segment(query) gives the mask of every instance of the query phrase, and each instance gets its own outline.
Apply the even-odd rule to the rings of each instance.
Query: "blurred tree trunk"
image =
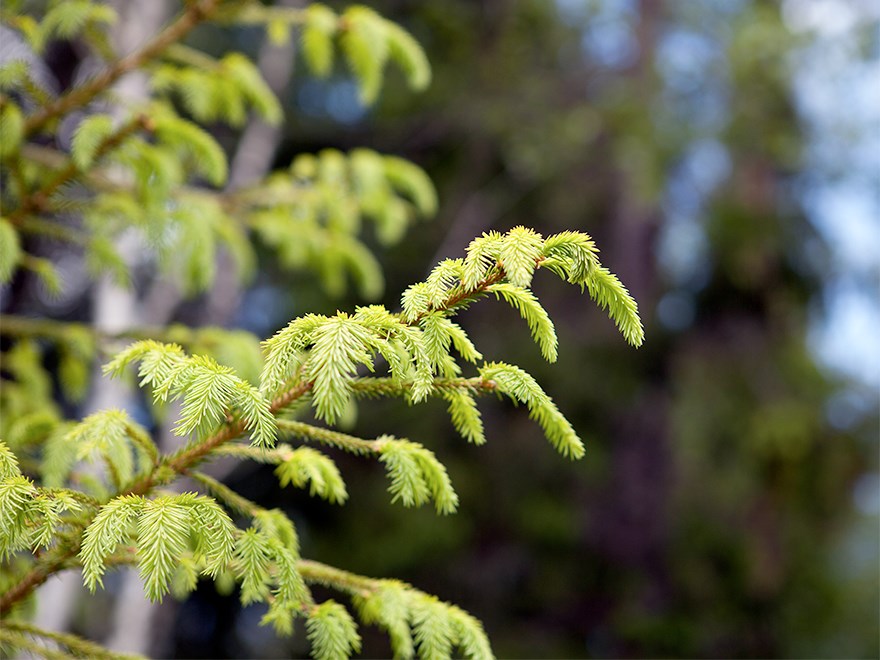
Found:
[[[661,390],[646,381],[634,401],[629,402],[614,424],[610,478],[601,502],[597,504],[596,528],[593,534],[609,557],[622,560],[662,581],[663,530],[667,525],[666,514],[671,465],[668,444],[668,399]],[[648,155],[636,150],[646,148],[645,144],[637,145],[626,135],[616,135],[617,153],[613,213],[605,230],[609,234],[610,265],[638,301],[643,320],[649,325],[661,291],[657,260],[657,240],[663,215],[659,206],[662,193],[659,185],[646,184],[654,179]],[[638,4],[638,22],[635,31],[638,53],[629,69],[621,74],[629,96],[647,102],[658,95],[657,75],[653,67],[663,4],[660,0],[642,0]],[[639,355],[650,360],[665,360],[663,354],[648,349]],[[667,369],[654,363],[653,368]]]
[[[241,136],[231,161],[227,189],[237,189],[260,180],[271,170],[281,135],[281,126],[272,126],[255,116],[249,122]],[[230,255],[222,250],[218,256],[219,262],[213,285],[189,322],[198,325],[227,326],[241,305],[242,290]],[[295,59],[294,40],[282,45],[272,45],[267,38],[260,50],[257,65],[263,77],[277,96],[282,97],[293,74]],[[174,618],[180,604],[170,599],[160,604],[148,604],[153,614],[151,619],[160,630],[173,629]],[[145,653],[149,650],[160,657],[169,654],[173,646],[173,639],[168,635],[154,635],[152,641],[152,648],[148,647],[138,652]],[[241,463],[231,460],[214,462],[205,468],[206,473],[220,480]],[[302,0],[282,0],[277,4],[289,7],[302,6]],[[142,599],[142,584],[138,581]]]
[[[143,633],[148,628],[141,624],[149,612],[136,572],[127,570],[122,573],[122,583],[114,610],[113,632],[109,640],[110,648],[144,653],[148,642]],[[136,326],[146,319],[142,318],[136,293],[117,284],[107,275],[97,281],[91,292],[92,324],[97,331],[112,335]],[[37,592],[37,609],[34,625],[48,630],[65,631],[70,628],[82,592],[81,577],[78,572],[68,571],[48,582]],[[165,21],[168,11],[166,0],[139,3],[117,2],[118,21],[114,27],[114,42],[118,53],[131,52],[156,32]],[[93,372],[91,393],[84,406],[85,414],[108,408],[130,409],[132,405],[132,391],[122,383],[101,378],[100,367]],[[117,91],[126,100],[134,102],[147,97],[143,74],[130,74],[117,83]],[[141,252],[139,240],[127,236],[116,246],[121,257],[130,263],[136,262]],[[150,318],[151,323],[161,323],[166,319]]]

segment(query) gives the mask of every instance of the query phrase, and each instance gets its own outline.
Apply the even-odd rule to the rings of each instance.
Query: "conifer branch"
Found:
[[[301,422],[290,420],[278,420],[278,430],[282,431],[303,439],[316,441],[327,445],[339,448],[354,454],[362,455],[379,453],[387,441],[383,440],[365,440],[351,435]]]
[[[380,581],[376,579],[362,576],[312,560],[300,559],[297,566],[302,577],[308,582],[334,588],[345,593],[363,595],[376,590],[380,585]]]
[[[202,461],[216,448],[242,435],[247,428],[244,420],[228,421],[222,429],[204,440],[183,448],[166,458],[148,475],[129,488],[124,494],[143,495],[149,493],[153,487],[168,483]],[[311,389],[313,383],[305,382],[291,387],[274,399],[270,406],[270,413],[275,414],[298,399]]]
[[[23,633],[12,630],[8,630],[0,626],[0,646],[7,646],[20,650],[27,651],[35,657],[41,657],[50,660],[70,660],[75,657],[39,643],[31,637]]]
[[[74,635],[44,630],[23,621],[11,619],[13,620],[3,620],[2,629],[45,640],[56,644],[62,648],[69,650],[70,654],[77,657],[88,657],[97,660],[131,660],[143,658],[143,656],[125,653],[111,652],[99,645]],[[41,655],[54,651],[49,647],[36,644],[33,648],[28,648]],[[61,657],[67,658],[72,656],[62,652]]]
[[[445,467],[425,445],[385,434],[369,441],[331,428],[355,397],[395,396],[415,404],[435,395],[445,399],[454,428],[472,444],[486,442],[476,396],[493,391],[525,405],[559,452],[576,459],[585,452],[576,432],[530,374],[512,365],[484,359],[453,315],[490,294],[517,309],[547,361],[557,359],[557,340],[553,323],[530,289],[535,270],[542,267],[587,290],[634,346],[644,339],[636,304],[621,282],[599,263],[594,243],[584,232],[565,232],[547,237],[523,226],[505,233],[489,232],[471,242],[464,258],[443,260],[426,279],[404,291],[398,314],[374,304],[329,316],[307,314],[264,342],[264,369],[257,385],[260,357],[250,334],[238,343],[219,339],[220,329],[142,328],[118,334],[99,333],[84,325],[0,316],[0,334],[14,338],[9,371],[23,413],[10,428],[10,446],[0,442],[0,556],[34,553],[0,597],[0,613],[16,612],[36,588],[56,572],[81,565],[85,584],[93,591],[111,565],[136,564],[151,600],[192,592],[200,574],[239,580],[242,603],[263,602],[270,607],[264,619],[281,635],[292,633],[294,617],[302,617],[317,660],[337,660],[360,650],[360,634],[349,610],[330,599],[316,603],[306,583],[323,584],[348,594],[362,621],[387,629],[395,656],[492,658],[481,624],[464,611],[401,582],[369,578],[300,558],[296,528],[283,511],[264,509],[196,468],[223,454],[274,465],[278,480],[340,504],[349,496],[337,465],[310,441],[377,459],[386,469],[391,500],[410,507],[432,502],[440,514],[454,511],[459,501]],[[357,235],[363,219],[374,222],[380,243],[398,242],[409,221],[436,212],[437,194],[426,172],[405,160],[363,149],[302,154],[284,171],[244,190],[222,192],[185,184],[198,177],[218,189],[229,172],[225,151],[206,128],[217,121],[240,126],[253,108],[270,123],[282,120],[282,107],[253,62],[240,52],[213,57],[179,43],[201,20],[265,25],[273,42],[288,40],[293,26],[301,27],[300,43],[305,64],[319,78],[332,74],[338,47],[365,104],[376,101],[388,63],[398,65],[413,90],[426,87],[432,74],[423,50],[408,32],[363,5],[339,13],[320,3],[297,9],[213,0],[184,0],[184,10],[140,48],[55,100],[37,91],[27,72],[3,67],[3,89],[21,90],[21,96],[0,96],[0,124],[11,147],[3,157],[12,181],[0,222],[0,282],[9,282],[18,266],[36,271],[50,287],[61,282],[48,260],[23,253],[20,234],[41,235],[82,246],[90,271],[108,270],[124,281],[130,272],[113,246],[113,237],[130,227],[152,239],[160,267],[170,261],[186,269],[180,283],[195,293],[213,282],[216,246],[229,248],[243,274],[255,260],[246,233],[252,230],[290,267],[311,266],[321,271],[327,291],[340,290],[349,274],[369,296],[382,288],[381,268]],[[100,411],[75,424],[64,421],[54,403],[50,369],[42,367],[38,337],[56,343],[65,397],[85,383],[95,354],[122,339],[141,339],[117,354],[105,370],[118,375],[136,361],[141,384],[157,403],[183,401],[175,433],[192,439],[178,450],[162,455],[149,434],[120,410]],[[120,126],[110,114],[90,113],[75,130],[69,154],[26,142],[57,130],[60,119],[106,94],[121,76],[146,68],[154,97]],[[107,60],[113,58],[91,23],[111,21],[114,13],[103,3],[51,3],[41,23],[24,16],[17,26],[36,50],[53,37],[81,38]],[[103,650],[83,641],[14,622],[0,631],[0,640],[46,655],[102,657]],[[329,428],[289,419],[297,402],[308,403]],[[161,492],[181,476],[193,478],[208,495]],[[61,212],[81,214],[81,229],[51,224],[48,215]],[[16,98],[35,100],[41,108],[25,118]],[[88,194],[68,199],[64,187],[81,180]],[[21,450],[26,472],[40,471],[41,486],[24,475],[13,449]],[[77,462],[103,462],[102,474],[88,475]],[[238,529],[226,509],[252,519],[248,529]],[[298,446],[276,442],[282,432],[306,441]],[[31,469],[39,442],[46,444],[36,470]],[[365,370],[386,369],[388,376],[362,377]],[[475,367],[480,375],[463,378],[464,367]]]
[[[412,381],[399,382],[389,377],[364,377],[355,379],[351,383],[352,390],[355,395],[367,398],[380,397],[399,397],[407,395],[413,387]],[[488,380],[478,376],[469,378],[435,378],[431,383],[436,393],[451,390],[468,390],[478,393],[490,393],[496,391],[496,385],[493,380]]]
[[[48,210],[51,196],[59,187],[77,178],[81,171],[74,159],[70,158],[66,166],[56,173],[54,177],[47,182],[38,190],[25,197],[18,208],[7,216],[7,220],[14,224],[19,224],[23,218],[34,212],[42,212]],[[137,115],[113,133],[102,140],[95,149],[93,158],[96,159],[118,146],[126,139],[140,129],[149,129],[152,124],[150,119],[145,115]]]
[[[90,337],[108,356],[113,354],[118,350],[119,342],[126,340],[153,340],[165,343],[178,343],[186,347],[196,345],[208,347],[230,341],[229,331],[189,326],[178,324],[170,326],[139,326],[112,333],[100,330],[89,324],[5,314],[0,314],[0,335],[19,338],[38,338],[61,344],[70,341],[72,337]]]
[[[169,46],[179,41],[200,23],[210,17],[217,9],[220,0],[193,0],[174,22],[170,24],[142,48],[117,61],[110,67],[87,83],[60,97],[25,119],[23,130],[24,135],[28,136],[41,129],[54,119],[78,108],[85,107],[90,101],[103,92],[124,75],[138,69],[161,53]]]
[[[31,594],[33,590],[40,586],[50,577],[63,568],[67,562],[79,552],[79,542],[73,542],[70,546],[56,548],[42,555],[34,567],[29,570],[23,577],[0,596],[0,616],[5,616],[14,605]]]
[[[242,435],[246,429],[245,422],[241,420],[226,423],[223,429],[203,441],[182,449],[161,461],[157,466],[146,475],[136,481],[123,492],[118,493],[116,497],[131,495],[142,496],[151,492],[154,488],[171,482],[179,476],[205,459],[214,449]],[[60,547],[45,554],[36,565],[15,584],[0,596],[0,614],[4,614],[15,604],[25,598],[50,577],[64,567],[67,562],[79,552],[82,536],[82,529],[72,539],[69,547]],[[270,409],[273,415],[311,390],[312,384],[307,382],[294,385],[281,394],[272,403]]]
[[[377,624],[386,630],[390,637],[395,657],[412,657],[417,645],[419,658],[463,657],[476,660],[491,660],[494,656],[482,626],[475,618],[463,610],[422,592],[408,584],[397,580],[369,578],[315,561],[302,559],[296,564],[300,574],[307,583],[318,584],[350,595],[363,622]],[[453,653],[453,648],[458,648],[461,653]]]
[[[197,471],[187,471],[183,473],[196,481],[206,488],[214,497],[221,501],[229,508],[239,513],[252,518],[256,516],[258,512],[265,510],[255,503],[240,495],[230,488],[221,482],[207,474]]]
[[[391,482],[389,490],[392,495],[392,502],[401,501],[404,506],[420,506],[433,498],[438,513],[451,513],[456,509],[458,501],[445,468],[431,451],[417,443],[384,434],[374,440],[366,440],[342,433],[300,422],[288,420],[278,420],[278,430],[290,433],[306,440],[313,440],[359,455],[374,454],[385,466]],[[278,472],[284,478],[283,463]],[[343,486],[340,499],[345,499]]]

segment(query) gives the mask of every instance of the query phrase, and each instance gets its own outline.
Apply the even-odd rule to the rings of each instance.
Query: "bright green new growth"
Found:
[[[520,311],[544,357],[554,361],[558,349],[553,324],[528,286],[536,270],[546,267],[574,283],[584,283],[627,335],[641,341],[641,329],[634,305],[608,303],[629,296],[605,275],[587,235],[572,233],[544,238],[529,229],[517,228],[506,234],[490,233],[473,241],[464,260],[444,260],[425,281],[409,288],[403,295],[403,311],[397,314],[375,305],[328,317],[310,314],[295,320],[263,344],[265,361],[258,388],[207,356],[189,356],[177,345],[147,340],[137,342],[120,352],[104,369],[116,376],[137,362],[141,387],[149,387],[156,403],[178,398],[183,401],[175,432],[208,442],[247,433],[253,444],[221,443],[213,453],[274,464],[281,485],[302,488],[333,503],[343,503],[349,496],[341,474],[331,458],[313,448],[275,444],[279,433],[380,460],[387,469],[391,501],[414,507],[432,501],[439,513],[453,513],[459,501],[448,474],[433,452],[418,443],[385,435],[370,441],[290,418],[275,418],[295,398],[309,401],[316,417],[332,424],[356,396],[399,396],[415,404],[433,395],[446,400],[454,427],[469,441],[479,445],[486,441],[474,395],[495,392],[525,405],[558,452],[573,459],[584,456],[582,440],[533,377],[518,367],[493,361],[477,367],[477,377],[464,377],[461,363],[478,362],[481,354],[451,316],[490,293]],[[314,607],[300,572],[295,530],[283,514],[265,512],[204,474],[195,478],[230,509],[254,518],[255,526],[240,532],[213,499],[189,494],[151,498],[123,494],[101,507],[85,532],[80,556],[85,584],[95,590],[117,545],[131,543],[150,598],[161,599],[168,591],[183,595],[194,588],[199,574],[214,576],[229,570],[241,583],[241,601],[270,603],[264,622],[289,635],[295,617],[306,611],[306,623],[317,657],[339,657],[358,648],[357,629],[343,607],[330,601]],[[46,481],[61,486],[69,477],[75,461],[100,456],[115,490],[122,491],[134,479],[159,480],[162,466],[172,469],[204,460],[182,452],[163,458],[153,451],[144,431],[119,411],[106,411],[90,417],[49,444]],[[366,619],[387,627],[397,653],[405,658],[417,650],[422,657],[448,657],[457,644],[468,657],[490,657],[480,627],[470,616],[429,597],[408,600],[404,614],[367,599]],[[12,533],[4,551],[25,547],[23,525],[38,493],[8,459],[3,470],[11,475],[0,488]],[[358,367],[388,370],[385,376],[361,377]],[[388,591],[392,603],[401,593]]]
[[[213,499],[191,493],[147,499],[130,495],[117,498],[102,507],[85,532],[80,557],[82,562],[84,583],[93,592],[100,585],[108,557],[121,541],[130,540],[137,549],[137,562],[144,580],[146,593],[153,600],[160,600],[170,590],[170,582],[178,564],[189,554],[197,565],[202,562],[204,574],[214,576],[229,563],[232,557],[234,532],[235,528],[228,516]]]
[[[74,491],[38,487],[21,473],[16,456],[4,442],[0,439],[0,557],[5,561],[13,554],[22,550],[36,550],[49,547],[64,524],[63,514],[67,512],[79,512],[82,508],[82,502],[89,499]]]
[[[238,409],[255,444],[267,446],[274,442],[275,421],[269,410],[269,403],[257,389],[234,374],[233,369],[221,365],[208,356],[186,356],[179,346],[147,340],[134,344],[117,355],[105,368],[105,373],[119,375],[131,362],[140,361],[140,386],[151,385],[154,401],[158,403],[183,398],[181,419],[173,431],[178,435],[186,436],[195,431],[199,435],[205,435],[223,421],[231,408]]]
[[[238,586],[241,603],[267,607],[262,622],[289,636],[300,619],[316,658],[347,658],[362,646],[357,624],[345,605],[333,600],[316,602],[310,586],[320,584],[348,597],[360,621],[387,630],[395,658],[489,658],[493,655],[481,623],[467,612],[401,582],[364,577],[302,558],[295,525],[280,509],[264,510],[201,469],[224,456],[272,465],[280,484],[341,505],[350,494],[333,454],[342,451],[383,464],[391,502],[410,507],[431,503],[439,514],[453,513],[459,502],[452,479],[435,451],[413,440],[385,434],[369,440],[331,428],[367,399],[385,397],[416,405],[432,398],[443,399],[456,432],[475,446],[487,441],[476,398],[493,393],[522,404],[560,454],[576,460],[585,454],[582,440],[535,379],[519,367],[484,358],[455,316],[483,298],[495,298],[518,311],[544,359],[554,363],[560,351],[553,322],[530,288],[537,271],[545,269],[586,290],[634,347],[644,340],[635,302],[617,278],[600,264],[594,242],[583,232],[564,232],[546,237],[523,226],[504,233],[491,231],[472,241],[463,257],[446,259],[402,294],[400,311],[371,304],[329,316],[306,313],[260,344],[247,332],[177,326],[136,330],[112,337],[80,324],[7,317],[0,330],[15,339],[3,355],[0,440],[0,556],[3,560],[0,645],[35,653],[106,657],[108,652],[78,637],[41,631],[23,621],[23,604],[39,584],[67,567],[81,567],[85,587],[97,590],[107,569],[136,565],[150,600],[187,596],[202,577]],[[116,248],[121,236],[139,236],[159,273],[175,278],[185,294],[196,294],[213,286],[218,252],[227,251],[242,282],[256,271],[256,240],[272,250],[283,267],[315,272],[330,295],[342,294],[351,280],[366,299],[382,292],[382,272],[361,233],[366,224],[382,245],[397,244],[412,221],[436,214],[437,194],[425,171],[404,159],[363,149],[297,155],[288,166],[247,187],[228,190],[229,158],[204,124],[244,125],[252,114],[275,124],[282,119],[282,107],[255,64],[239,52],[213,58],[182,43],[183,34],[200,22],[264,26],[272,43],[284,43],[298,30],[300,52],[310,72],[322,78],[338,75],[334,60],[342,58],[365,105],[376,102],[389,62],[399,67],[411,89],[426,88],[432,75],[424,52],[410,34],[365,6],[354,6],[339,13],[321,4],[293,8],[227,0],[187,1],[177,19],[127,60],[116,59],[102,26],[117,20],[114,11],[92,0],[52,1],[40,20],[8,9],[2,18],[38,53],[55,38],[73,38],[108,61],[108,71],[56,98],[21,60],[0,65],[0,155],[6,184],[0,194],[0,285],[28,270],[56,293],[63,284],[51,261],[27,251],[43,237],[80,251],[89,272],[131,287],[136,276]],[[63,419],[39,342],[57,348],[58,381],[68,402],[83,400],[95,357],[112,347],[105,374],[119,378],[136,366],[138,382],[158,409],[176,412],[173,429],[187,444],[162,453],[148,431],[120,410],[102,410],[76,423]],[[146,75],[151,97],[134,108],[112,94],[111,84],[133,69]],[[61,119],[88,107],[73,130],[69,153],[52,148]],[[181,476],[191,478],[201,493],[172,491]],[[59,212],[77,221],[55,223]]]
[[[133,422],[123,410],[105,410],[88,417],[67,432],[54,435],[47,443],[45,459],[42,466],[43,482],[50,487],[62,487],[68,479],[76,461],[83,460],[92,462],[99,458],[104,464],[114,490],[119,490],[134,477],[135,472],[149,467],[158,457],[158,453],[148,433],[141,427]],[[103,489],[94,495],[105,494]]]
[[[458,503],[458,497],[453,490],[446,470],[433,453],[419,444],[383,436],[375,441],[379,447],[379,460],[385,464],[391,480],[389,490],[393,496],[392,501],[400,501],[406,506],[418,506],[433,498],[438,513],[450,513],[455,511]]]
[[[328,600],[312,609],[309,613],[306,623],[309,639],[312,643],[315,660],[333,660],[337,658],[347,657],[360,650],[361,640],[357,632],[357,626],[345,607],[331,600]]]
[[[342,477],[336,465],[331,459],[320,452],[308,447],[301,447],[295,450],[287,452],[275,471],[281,486],[291,485],[298,488],[304,488],[308,482],[311,495],[317,495],[333,503],[344,503],[349,497]]]

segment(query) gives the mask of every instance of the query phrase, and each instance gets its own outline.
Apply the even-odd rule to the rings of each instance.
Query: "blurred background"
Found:
[[[500,658],[677,657],[877,657],[880,619],[880,420],[880,3],[870,0],[702,0],[505,0],[383,1],[368,3],[412,32],[428,50],[435,78],[427,93],[414,95],[392,75],[375,109],[359,106],[355,85],[344,72],[321,82],[298,70],[279,86],[289,119],[263,156],[283,167],[298,153],[363,146],[407,157],[427,169],[439,189],[441,213],[389,251],[374,243],[387,277],[383,303],[396,309],[401,291],[483,231],[524,224],[546,234],[567,229],[587,231],[598,241],[604,261],[636,296],[646,328],[645,346],[633,351],[591,301],[552,278],[536,277],[536,291],[558,325],[560,362],[546,365],[515,312],[489,300],[459,318],[486,357],[517,363],[535,375],[588,444],[586,459],[570,464],[551,450],[525,412],[487,398],[481,404],[489,443],[478,449],[457,438],[440,401],[410,409],[394,401],[363,404],[351,426],[363,438],[386,432],[423,441],[447,466],[462,503],[454,517],[389,505],[382,468],[336,454],[352,497],[345,507],[330,506],[301,491],[281,490],[267,469],[241,468],[227,482],[257,502],[283,507],[299,526],[304,555],[371,576],[395,576],[467,609],[482,620]],[[282,641],[257,624],[262,614],[205,584],[186,603],[165,602],[158,615],[151,651],[159,657],[282,657],[306,653],[305,635]],[[227,324],[267,336],[297,315],[351,308],[360,298],[328,299],[317,279],[281,271],[267,255],[255,284],[233,301]],[[238,49],[257,57],[265,38],[261,30],[222,31],[203,27],[191,43],[215,54]],[[217,295],[175,308],[171,319],[196,324],[211,322]],[[388,656],[387,640],[376,630],[364,628],[364,657]],[[81,614],[79,627],[101,627]]]

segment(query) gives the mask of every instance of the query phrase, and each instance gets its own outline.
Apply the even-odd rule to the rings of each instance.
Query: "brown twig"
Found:
[[[8,215],[7,220],[14,224],[21,224],[25,217],[34,212],[44,211],[48,208],[51,195],[61,186],[77,178],[82,173],[71,158],[65,167],[59,170],[52,179],[45,184],[38,190],[26,196],[19,207],[13,212]],[[150,129],[151,121],[146,115],[138,115],[102,141],[95,152],[95,158],[99,158],[118,146],[128,137],[140,129]]]
[[[151,41],[141,49],[121,59],[86,84],[57,99],[26,119],[23,131],[24,135],[28,136],[41,129],[52,120],[77,108],[83,107],[125,74],[138,69],[145,63],[154,58],[169,46],[179,41],[196,26],[210,16],[217,8],[218,0],[197,0],[190,3],[187,8],[174,22],[170,24]]]

